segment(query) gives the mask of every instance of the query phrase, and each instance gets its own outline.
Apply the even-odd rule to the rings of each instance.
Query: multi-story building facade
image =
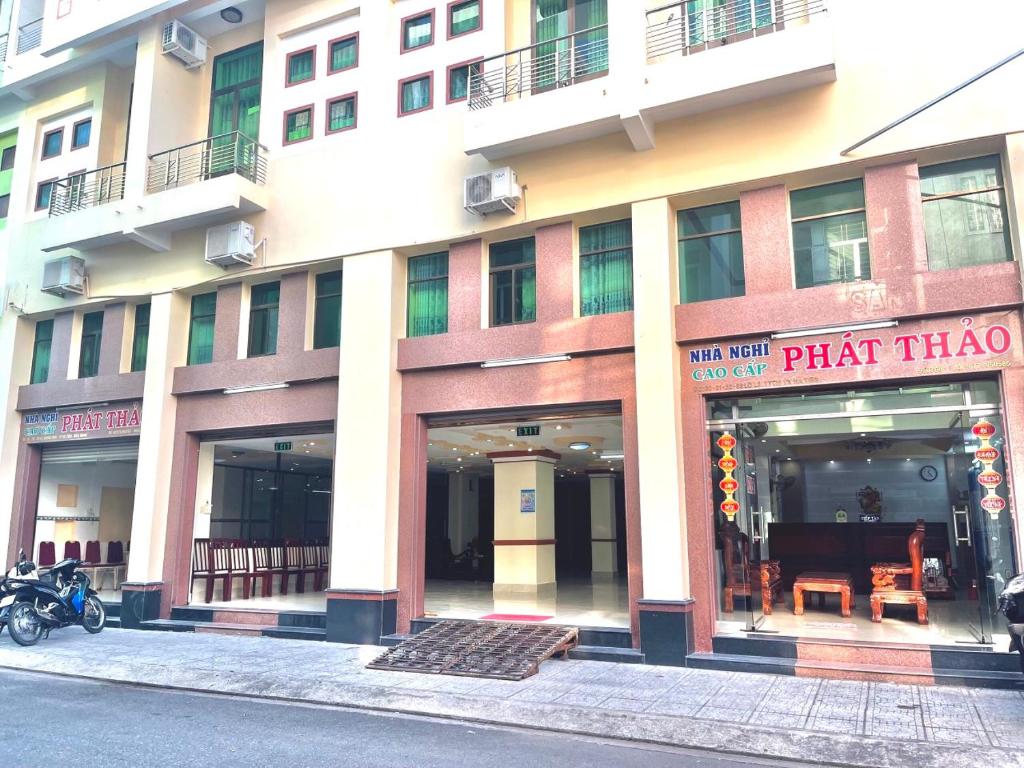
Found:
[[[993,599],[1022,556],[1016,494],[1024,479],[1024,350],[1020,269],[1024,149],[1019,58],[853,150],[847,149],[1015,51],[1022,10],[1010,1],[984,3],[986,36],[963,35],[963,5],[805,0],[695,0],[670,4],[599,0],[315,0],[175,1],[24,0],[0,4],[0,22],[10,25],[0,88],[0,240],[6,252],[0,521],[9,560],[20,547],[45,560],[79,548],[112,567],[101,575],[128,627],[168,618],[266,624],[348,642],[380,642],[442,616],[523,618],[577,623],[594,655],[679,664],[729,664],[744,653],[770,668],[897,664],[923,676],[956,666],[1004,670]],[[796,609],[790,593],[798,586],[852,591],[853,605]],[[891,560],[913,561],[887,596],[870,567]],[[927,606],[927,624],[895,600]]]

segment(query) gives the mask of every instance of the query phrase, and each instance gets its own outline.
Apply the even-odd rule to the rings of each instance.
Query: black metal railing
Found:
[[[689,54],[717,45],[780,30],[788,23],[804,20],[826,11],[825,0],[726,0],[724,4],[712,6],[685,0],[672,3],[647,11],[646,48],[649,61],[673,54]]]
[[[115,164],[73,175],[54,181],[51,191],[49,213],[51,217],[59,216],[123,199],[125,186],[125,162]]]
[[[511,51],[471,64],[469,71],[469,109],[481,109],[503,101],[574,84],[607,74],[608,68],[608,25],[605,24]]]
[[[256,184],[265,184],[267,168],[267,148],[238,130],[205,139],[149,156],[147,175],[147,192],[155,192],[230,174],[237,174]]]
[[[43,18],[41,17],[18,28],[18,33],[16,50],[16,54],[21,54],[39,47],[42,41],[43,25]]]

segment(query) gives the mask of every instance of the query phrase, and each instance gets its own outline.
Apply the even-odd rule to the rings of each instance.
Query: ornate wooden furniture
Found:
[[[824,607],[824,593],[839,593],[841,602],[841,616],[846,617],[851,617],[851,608],[855,606],[855,599],[853,591],[853,580],[850,574],[838,572],[810,571],[799,574],[796,578],[793,587],[794,607],[792,612],[796,615],[802,615],[804,611],[804,592],[817,592],[819,597],[819,607]]]
[[[868,595],[872,590],[871,565],[884,562],[904,562],[907,558],[907,538],[915,529],[915,522],[896,522],[862,523],[853,521],[846,523],[825,522],[821,523],[770,523],[767,528],[767,537],[771,558],[780,562],[784,590],[790,590],[799,574],[809,571],[843,572],[852,575],[855,594]],[[944,563],[951,546],[949,530],[945,522],[928,522],[925,526],[924,558],[935,557]]]
[[[762,610],[765,615],[771,615],[773,604],[782,600],[782,582],[779,562],[775,560],[763,561],[751,561],[750,556],[750,544],[748,535],[741,531],[734,522],[728,522],[723,524],[720,530],[725,566],[725,585],[723,589],[723,612],[733,613],[735,596],[752,596],[760,592],[762,604]]]
[[[916,605],[918,624],[928,624],[927,598],[922,588],[924,547],[926,533],[924,519],[918,519],[914,530],[907,539],[907,547],[910,563],[877,563],[871,567],[873,589],[870,598],[872,622],[881,622],[884,603],[892,603]]]

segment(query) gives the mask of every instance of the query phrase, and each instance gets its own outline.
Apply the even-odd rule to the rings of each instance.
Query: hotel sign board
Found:
[[[110,405],[44,409],[25,412],[22,416],[22,441],[28,443],[45,443],[139,435],[141,428],[141,402],[135,401]]]
[[[972,317],[964,316],[911,322],[873,330],[823,329],[800,338],[739,340],[684,347],[684,379],[698,391],[753,389],[903,376],[957,374],[996,370],[1017,364],[1021,355],[1019,325],[1015,317],[1002,313]]]

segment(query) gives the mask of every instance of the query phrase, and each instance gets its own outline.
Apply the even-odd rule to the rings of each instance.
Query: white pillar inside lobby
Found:
[[[554,535],[554,473],[555,459],[543,456],[531,457],[516,457],[494,458],[494,550],[495,566],[493,591],[496,598],[521,596],[532,597],[539,593],[552,592],[555,584],[555,554]]]
[[[390,250],[347,257],[343,261],[342,330],[336,427],[329,587],[336,590],[387,591],[397,588],[397,557],[401,399],[401,377],[397,370],[397,341],[404,323],[405,289],[405,259]]]
[[[680,352],[675,340],[674,308],[679,294],[674,244],[676,240],[675,214],[667,198],[635,202],[632,207],[633,251],[645,257],[634,261],[634,333],[637,400],[637,429],[643,580],[643,598],[649,600],[679,601],[690,598],[686,536],[683,475],[680,468],[682,453],[680,386]]]
[[[616,493],[616,476],[612,474],[589,475],[590,497],[592,565],[592,573],[596,576],[612,576],[618,572],[617,554]]]

